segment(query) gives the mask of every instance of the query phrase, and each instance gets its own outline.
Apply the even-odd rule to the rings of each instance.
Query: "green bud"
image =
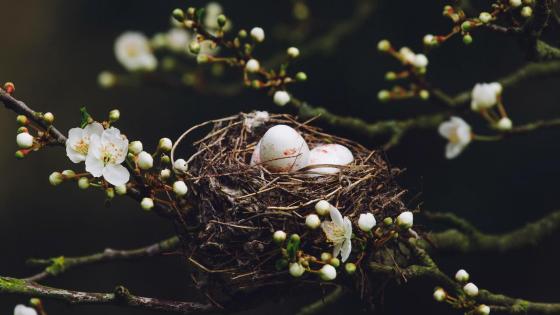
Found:
[[[339,267],[340,265],[340,260],[338,258],[334,257],[333,259],[332,257],[329,263],[331,265],[335,267]]]
[[[387,225],[392,225],[393,223],[393,219],[390,217],[386,217],[383,221],[384,224]]]
[[[20,133],[27,133],[29,132],[28,128],[27,128],[23,126],[22,126],[18,128],[17,131],[18,135]]]
[[[308,78],[306,73],[304,72],[298,72],[295,77],[296,80],[302,82],[306,81],[307,79]]]
[[[16,118],[17,123],[21,125],[22,126],[23,126],[27,125],[29,121],[27,117],[24,115],[18,115]]]
[[[160,161],[164,164],[170,164],[171,161],[169,156],[165,155],[162,155],[160,160],[162,160]]]
[[[419,97],[423,100],[428,100],[430,96],[430,95],[429,91],[425,90],[421,90],[419,93]]]
[[[71,179],[75,177],[76,175],[74,171],[72,170],[64,170],[62,173],[63,176],[67,179]]]
[[[189,7],[187,10],[187,14],[189,18],[193,18],[196,12],[196,8],[192,7]]]
[[[248,34],[246,30],[242,29],[238,32],[238,37],[241,38],[246,38]]]
[[[49,181],[51,185],[56,186],[60,185],[64,180],[64,179],[63,175],[59,172],[53,172],[49,177]]]
[[[115,186],[115,190],[116,194],[122,196],[122,195],[126,195],[127,191],[127,186],[125,185],[118,185],[120,186]]]
[[[393,81],[397,79],[397,76],[395,72],[391,71],[386,73],[385,78],[388,81]]]
[[[78,187],[83,190],[89,188],[90,184],[90,182],[88,178],[86,177],[81,177],[78,181]]]
[[[467,32],[471,29],[472,25],[470,21],[466,21],[462,23],[461,26],[462,31]]]
[[[463,43],[467,45],[470,45],[473,41],[473,39],[471,35],[469,34],[467,34],[463,36]]]
[[[200,64],[204,64],[209,62],[209,58],[208,56],[203,54],[199,54],[198,56],[197,54],[197,63]]]
[[[113,199],[115,196],[115,190],[112,188],[108,188],[105,190],[106,196],[109,199]]]
[[[323,252],[320,257],[322,261],[327,262],[332,259],[332,254],[327,252]]]
[[[199,42],[196,40],[194,40],[190,42],[189,47],[189,51],[194,54],[198,55],[201,49],[201,46]]]
[[[119,120],[120,116],[120,111],[118,109],[114,109],[109,112],[109,118],[110,122],[115,122]]]
[[[387,90],[382,90],[378,92],[378,100],[382,102],[386,102],[390,100],[391,99],[391,95],[389,91]]]
[[[346,263],[345,266],[345,271],[350,275],[354,274],[357,269],[357,266],[353,263]]]
[[[172,14],[173,18],[180,22],[183,22],[185,17],[185,14],[183,10],[179,8],[177,8],[173,10]]]
[[[21,159],[25,158],[25,153],[21,150],[19,150],[15,152],[15,156],[17,159]]]
[[[47,124],[51,124],[54,122],[55,118],[54,115],[50,112],[48,112],[43,115],[43,122],[44,120]]]
[[[217,17],[217,22],[219,26],[219,27],[223,28],[226,24],[227,23],[227,19],[225,15],[221,14]]]
[[[293,242],[300,241],[301,239],[299,235],[297,234],[292,234],[290,237],[291,241]]]

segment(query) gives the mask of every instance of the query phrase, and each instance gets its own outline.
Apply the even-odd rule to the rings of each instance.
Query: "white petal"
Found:
[[[335,244],[335,245],[333,249],[333,257],[338,257],[338,255],[339,255],[341,251],[342,243],[339,243]]]
[[[447,121],[445,122],[444,122],[439,125],[438,131],[441,136],[448,139],[455,128],[454,124],[448,121]]]
[[[351,253],[351,242],[350,240],[346,240],[343,244],[342,246],[341,253],[341,261],[344,262],[348,259]]]
[[[96,159],[101,159],[102,155],[102,147],[101,138],[97,135],[93,134],[95,135],[91,135],[90,140],[88,152],[88,156],[91,155]],[[87,162],[87,157],[86,160]]]
[[[448,143],[446,146],[445,155],[447,159],[452,159],[456,157],[464,150],[465,146],[465,145],[457,143],[457,144],[452,143]]]
[[[466,125],[461,125],[463,126],[458,127],[456,131],[457,138],[460,144],[466,145],[466,144],[470,143],[472,137],[471,134],[471,130],[470,126]]]
[[[101,136],[104,130],[103,125],[97,122],[92,122],[94,123],[89,124],[84,128],[84,132],[88,135],[96,135]]]
[[[67,155],[72,162],[75,163],[79,163],[85,161],[86,157],[86,156],[74,150],[71,145],[70,146],[68,142],[66,146],[66,151]]]
[[[37,315],[37,312],[33,308],[25,306],[20,304],[21,305],[17,305],[14,310],[14,315]]]
[[[68,138],[67,143],[74,145],[82,140],[82,139],[84,135],[84,130],[80,128],[73,128],[69,130],[68,134]]]
[[[85,165],[86,163],[86,171],[90,173],[95,177],[99,177],[103,175],[104,164],[102,160],[97,158],[92,154],[90,152],[86,158]]]
[[[130,175],[129,171],[123,166],[119,164],[120,165],[109,165],[103,169],[103,176],[106,181],[115,186],[124,185],[129,181]]]
[[[352,232],[352,224],[348,217],[344,217],[343,223],[344,233],[345,238],[349,240],[350,238],[351,240]]]
[[[330,207],[329,213],[332,221],[338,226],[343,226],[343,220],[342,216],[340,212],[336,207],[332,206]]]

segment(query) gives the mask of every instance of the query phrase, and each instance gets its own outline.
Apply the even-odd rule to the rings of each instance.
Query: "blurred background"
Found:
[[[113,107],[121,110],[120,129],[132,139],[139,139],[152,151],[161,137],[176,138],[183,130],[196,123],[254,109],[281,112],[268,95],[249,89],[236,96],[202,95],[188,89],[170,89],[154,86],[105,90],[97,86],[97,74],[104,69],[125,72],[113,58],[113,40],[125,30],[137,30],[149,35],[169,29],[169,15],[174,7],[205,6],[205,1],[151,0],[49,0],[3,1],[0,29],[4,38],[0,53],[0,82],[11,81],[16,84],[16,95],[37,110],[55,112],[58,127],[64,131],[79,124],[79,108],[85,105],[94,117],[104,118]],[[24,278],[40,270],[25,266],[26,258],[82,255],[102,250],[106,247],[124,249],[146,245],[174,235],[173,225],[151,214],[143,212],[137,204],[124,198],[117,198],[106,208],[102,192],[78,190],[73,184],[50,187],[47,176],[53,171],[74,167],[67,159],[62,149],[46,150],[21,161],[14,159],[16,122],[12,112],[1,110],[0,118],[0,172],[3,176],[0,193],[0,275]],[[498,142],[473,144],[456,160],[446,161],[443,154],[445,142],[435,131],[410,133],[397,148],[387,152],[392,165],[407,169],[398,181],[410,191],[411,204],[429,211],[451,211],[469,220],[485,232],[504,232],[520,226],[560,207],[558,180],[560,173],[559,131],[547,130]],[[398,69],[397,62],[376,52],[376,42],[386,37],[398,47],[406,45],[421,52],[421,38],[428,33],[442,34],[449,31],[449,22],[440,15],[445,1],[371,0],[377,6],[362,26],[345,38],[328,54],[319,54],[295,65],[308,73],[309,80],[292,90],[298,97],[342,115],[354,115],[372,121],[435,111],[438,107],[419,101],[382,104],[377,101],[377,91],[389,86],[383,79],[386,71]],[[465,255],[436,255],[442,268],[451,275],[461,268],[467,269],[479,287],[533,300],[560,301],[559,280],[558,234],[537,247],[503,254]],[[466,48],[458,37],[430,54],[429,80],[451,94],[471,88],[475,83],[495,80],[517,68],[524,62],[516,41],[505,36],[482,31],[475,34],[473,44]],[[116,284],[125,284],[134,294],[174,299],[188,299],[194,291],[178,255],[133,262],[121,262],[79,268],[45,282],[49,285],[89,291],[110,291]],[[226,15],[233,20],[235,29],[261,26],[270,34],[276,34],[284,39],[276,41],[270,35],[256,54],[262,58],[298,43],[290,41],[289,27],[295,24],[292,14],[293,1],[236,0],[222,2]],[[505,104],[515,124],[560,116],[560,78],[528,81],[518,88],[504,90]],[[432,299],[432,286],[415,282],[403,287],[389,286],[375,312],[381,314],[459,314]],[[307,1],[311,13],[308,39],[321,34],[334,25],[353,17],[354,1],[332,0],[326,6],[324,1]],[[106,306],[76,307],[46,300],[47,311],[52,315],[81,314],[158,314],[154,312]],[[290,314],[321,292],[295,293],[283,300],[271,300],[258,309],[245,314]],[[357,297],[348,296],[324,314],[365,313]],[[325,126],[327,131],[354,139],[373,149],[383,142]],[[27,302],[24,298],[0,296],[0,313],[10,315],[15,304]],[[485,131],[480,118],[473,115],[465,117],[477,131]]]

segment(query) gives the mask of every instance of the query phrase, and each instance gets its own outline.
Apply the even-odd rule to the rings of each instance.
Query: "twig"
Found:
[[[33,266],[46,266],[42,272],[26,279],[32,281],[39,281],[51,276],[56,276],[74,267],[118,260],[128,260],[146,257],[152,257],[160,254],[164,252],[176,249],[180,243],[179,238],[176,236],[148,246],[130,250],[117,250],[108,248],[101,252],[90,255],[77,257],[66,257],[62,256],[48,259],[30,259],[27,263]]]
[[[186,314],[204,313],[216,310],[216,307],[210,304],[204,304],[193,302],[171,301],[153,298],[137,296],[130,293],[125,287],[117,286],[113,293],[98,293],[74,291],[44,286],[32,281],[6,277],[0,277],[0,293],[9,294],[16,294],[25,296],[60,300],[70,304],[83,305],[118,305],[145,309]]]
[[[321,298],[315,302],[308,305],[300,309],[301,310],[295,314],[297,315],[309,315],[316,314],[322,311],[329,306],[335,303],[344,295],[345,291],[342,286],[337,286],[334,290],[327,295]]]

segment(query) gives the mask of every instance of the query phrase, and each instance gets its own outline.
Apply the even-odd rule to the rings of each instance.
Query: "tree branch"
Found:
[[[27,263],[33,266],[46,266],[42,272],[27,279],[31,281],[39,281],[51,276],[56,276],[61,274],[72,268],[80,266],[113,261],[118,260],[128,260],[147,257],[152,257],[161,254],[162,252],[169,251],[176,249],[180,244],[178,236],[176,236],[148,246],[130,250],[117,250],[108,248],[101,252],[90,255],[77,257],[66,257],[62,256],[46,259],[30,259]]]
[[[313,303],[310,304],[300,309],[300,311],[295,315],[309,315],[316,314],[320,312],[331,305],[335,303],[344,295],[345,291],[342,286],[337,286],[332,292]]]
[[[97,293],[74,291],[44,286],[32,281],[5,277],[0,277],[0,293],[11,294],[16,294],[25,296],[60,300],[70,304],[83,305],[87,304],[108,305],[116,305],[169,312],[174,312],[184,314],[192,314],[214,311],[218,308],[210,304],[205,304],[190,302],[171,301],[138,296],[132,294],[125,288],[121,286],[116,287],[113,293]]]
[[[442,221],[455,227],[455,228],[440,232],[430,234],[428,238],[434,245],[436,250],[448,251],[465,253],[474,252],[503,252],[533,246],[560,229],[560,211],[556,211],[536,221],[528,224],[518,229],[511,232],[499,235],[486,234],[481,232],[467,221],[451,213],[423,213],[430,219],[436,221]]]

